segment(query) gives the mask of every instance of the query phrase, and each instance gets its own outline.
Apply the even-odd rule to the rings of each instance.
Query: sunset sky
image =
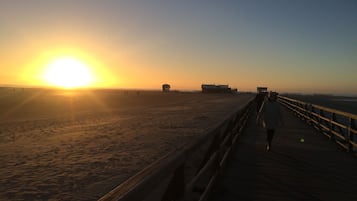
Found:
[[[357,95],[357,0],[234,0],[228,1],[198,0],[164,0],[156,1],[144,0],[140,1],[132,0],[0,0],[0,85],[46,86],[51,85],[43,77],[47,69],[54,60],[68,57],[76,59],[85,65],[94,76],[90,87],[159,89],[163,83],[171,84],[172,89],[185,90],[199,90],[202,83],[227,84],[242,91],[254,91],[256,87],[262,85],[281,92],[352,94]]]

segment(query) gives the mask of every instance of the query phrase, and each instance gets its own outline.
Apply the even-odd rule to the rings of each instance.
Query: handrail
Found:
[[[357,149],[357,130],[356,125],[357,115],[322,106],[309,103],[278,95],[278,101],[289,109],[293,111],[296,115],[310,124],[320,132],[336,142],[338,144],[351,153],[355,153]]]
[[[289,101],[301,104],[309,104],[318,109],[325,110],[325,111],[341,115],[346,116],[348,116],[354,119],[357,119],[357,115],[349,113],[334,109],[325,107],[323,106],[318,105],[309,103],[294,99],[283,96],[278,95],[280,96],[277,97],[282,98]]]
[[[124,182],[99,199],[99,201],[127,201],[131,200],[140,201],[146,201],[157,200],[166,201],[193,200],[202,201],[206,199],[211,190],[212,186],[230,153],[233,147],[241,133],[247,121],[249,113],[252,107],[253,100],[252,98],[245,107],[234,113],[226,119],[218,124],[219,125],[189,146],[184,147],[173,151],[160,159]]]

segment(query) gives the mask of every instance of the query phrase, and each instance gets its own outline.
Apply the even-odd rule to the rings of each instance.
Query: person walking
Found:
[[[267,142],[266,147],[267,151],[270,151],[272,147],[272,142],[274,135],[276,129],[283,125],[283,121],[281,111],[280,105],[277,101],[277,93],[275,92],[270,92],[266,101],[264,101],[262,106],[257,117],[257,124],[261,123],[262,125],[266,130],[267,137],[266,138]]]

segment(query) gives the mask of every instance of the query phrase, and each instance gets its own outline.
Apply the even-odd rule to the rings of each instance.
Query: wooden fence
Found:
[[[223,167],[237,140],[246,124],[249,113],[252,107],[253,100],[251,100],[244,108],[236,112],[223,121],[214,129],[189,146],[173,151],[149,166],[114,189],[98,200],[101,201],[175,201],[179,200],[194,201],[202,201],[206,200],[218,175]]]
[[[355,154],[357,149],[357,136],[356,123],[357,115],[313,104],[305,102],[282,96],[279,96],[279,102],[294,112],[298,116],[305,121],[313,126],[313,127],[332,140],[333,140],[345,149]]]

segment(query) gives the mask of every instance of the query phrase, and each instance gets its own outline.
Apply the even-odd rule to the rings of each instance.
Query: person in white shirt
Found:
[[[277,101],[277,93],[275,92],[270,92],[267,99],[263,104],[257,117],[257,123],[261,122],[263,126],[266,130],[267,136],[266,141],[267,139],[267,143],[266,147],[267,151],[270,151],[272,147],[272,142],[274,135],[276,129],[283,125],[283,121],[281,111],[280,105]]]

